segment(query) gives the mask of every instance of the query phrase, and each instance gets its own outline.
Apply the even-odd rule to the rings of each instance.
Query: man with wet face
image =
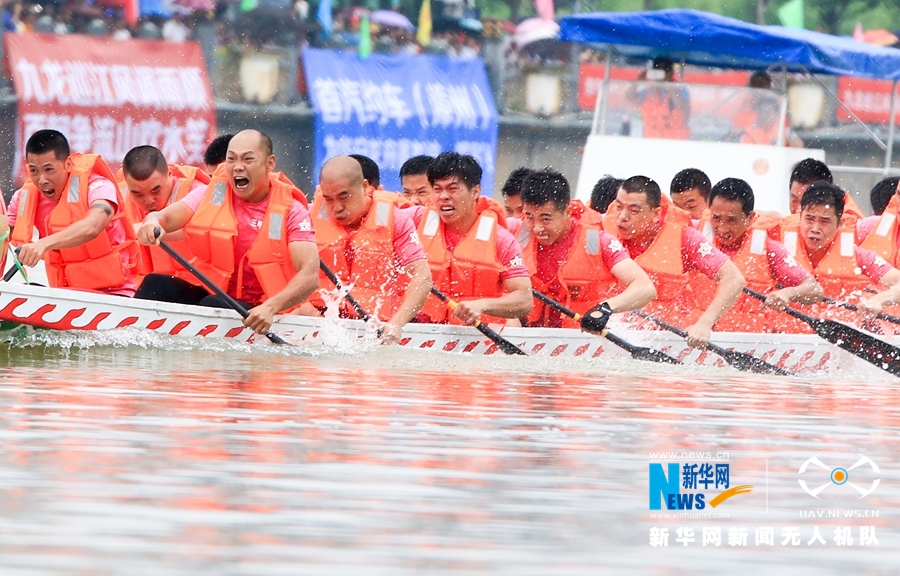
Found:
[[[601,332],[612,313],[641,308],[656,297],[656,291],[649,277],[628,255],[621,243],[614,237],[602,230],[600,215],[589,209],[580,201],[572,200],[569,183],[563,175],[548,168],[533,173],[526,179],[521,193],[523,205],[523,225],[530,235],[522,250],[533,287],[583,316],[580,327],[591,332]],[[528,319],[528,326],[559,327],[579,326],[542,302],[535,301],[535,307]]]
[[[132,220],[139,225],[148,213],[157,211],[182,198],[191,192],[206,188],[210,180],[209,175],[195,167],[168,164],[160,150],[153,146],[146,145],[133,148],[124,157],[122,167],[122,177],[120,181],[127,192],[126,207]]]
[[[657,289],[657,298],[647,310],[678,325],[686,325],[687,341],[690,346],[703,347],[709,342],[712,326],[734,303],[740,295],[744,284],[744,279],[737,267],[686,221],[675,217],[676,206],[662,206],[660,188],[656,182],[644,176],[635,176],[626,180],[620,188],[610,213],[615,216],[615,225],[612,231],[622,242],[633,259],[649,274]],[[685,287],[689,274],[693,269],[715,280],[717,285],[714,297],[705,309],[699,310]]]
[[[785,244],[800,264],[813,274],[822,287],[825,296],[839,300],[843,300],[863,294],[874,283],[890,289],[869,298],[860,299],[860,308],[863,313],[874,315],[885,305],[900,302],[900,272],[875,253],[854,245],[854,232],[842,226],[845,192],[838,187],[825,181],[818,181],[808,187],[801,199],[799,233],[795,236],[791,234],[787,235]]]
[[[715,246],[730,258],[742,272],[749,288],[768,295],[764,305],[781,311],[789,302],[808,304],[816,302],[822,295],[822,289],[811,275],[797,263],[782,244],[768,237],[768,230],[775,222],[754,213],[755,196],[749,184],[741,179],[727,178],[716,184],[711,190],[710,209]],[[760,309],[759,300],[743,294],[738,301],[715,325],[716,331],[767,332],[780,331],[790,317]],[[700,304],[705,294],[711,294],[714,289],[711,280],[703,277],[704,282],[692,281],[692,288]],[[776,284],[786,287],[776,290]]]
[[[259,333],[265,333],[271,326],[275,314],[299,304],[318,287],[318,255],[305,197],[286,177],[276,171],[271,139],[257,130],[244,130],[233,137],[229,144],[224,170],[219,170],[206,190],[196,191],[160,211],[148,214],[136,235],[145,246],[156,245],[167,234],[181,229],[195,257],[192,264],[234,298],[251,308],[244,324]],[[136,297],[215,307],[229,307],[220,298],[211,295],[203,288],[170,276],[151,274],[146,278]]]
[[[690,214],[693,221],[699,224],[705,210],[709,209],[709,196],[712,185],[708,176],[700,170],[695,168],[688,168],[678,172],[672,180],[670,186],[670,197],[675,205]]]
[[[406,160],[401,167],[399,175],[401,180],[402,193],[405,199],[411,204],[415,206],[424,206],[430,203],[433,192],[433,190],[427,176],[427,170],[435,158],[425,155],[419,155]]]
[[[210,176],[196,167],[177,165],[168,165],[160,149],[147,145],[133,148],[125,155],[119,177],[119,187],[126,196],[125,210],[136,231],[147,215],[186,197],[191,192],[203,193],[210,182]],[[139,281],[148,273],[156,273],[177,276],[193,284],[200,282],[157,246],[143,248]],[[189,247],[179,234],[168,238],[168,243],[189,261],[192,257]]]
[[[531,313],[533,305],[529,273],[523,262],[521,250],[516,240],[505,227],[505,217],[500,206],[481,196],[482,170],[473,156],[446,152],[438,156],[427,171],[434,190],[433,203],[424,210],[418,229],[436,287],[460,303],[450,312],[437,298],[429,298],[419,317],[439,324],[452,320],[472,325],[484,315],[499,319],[515,319]]]
[[[421,309],[432,287],[431,273],[411,216],[396,207],[399,195],[372,189],[364,178],[359,161],[347,155],[328,159],[321,169],[318,188],[312,207],[313,221],[320,258],[337,275],[368,314],[381,320],[382,343],[399,343],[403,328]],[[326,307],[322,294],[317,293],[298,310],[300,314],[316,315]],[[356,317],[354,309],[342,301],[341,317]],[[322,273],[319,284],[325,289],[333,289],[327,277]],[[409,279],[404,291],[400,283],[403,276]]]
[[[139,247],[133,242],[134,232],[123,211],[124,203],[109,167],[98,155],[71,154],[66,137],[56,130],[38,130],[26,142],[26,158],[30,181],[12,196],[8,213],[12,243],[20,248],[18,258],[25,266],[34,266],[44,258],[49,283],[53,287],[66,287],[95,290],[117,295],[132,296],[135,292],[134,270],[140,259]],[[34,228],[38,230],[39,240],[32,242]]]

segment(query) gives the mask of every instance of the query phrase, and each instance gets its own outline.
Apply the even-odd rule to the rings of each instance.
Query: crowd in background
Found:
[[[120,0],[47,0],[39,3],[21,2],[8,2],[3,5],[3,24],[5,33],[85,34],[95,36],[107,36],[120,40],[135,38],[161,39],[178,43],[193,38],[197,22],[213,20],[219,26],[219,41],[239,44],[325,47],[339,49],[355,49],[359,47],[363,23],[368,21],[371,51],[404,54],[432,53],[464,58],[474,58],[480,54],[483,23],[476,18],[436,18],[430,40],[424,44],[417,39],[415,26],[398,12],[379,11],[406,20],[406,24],[384,23],[364,18],[370,12],[359,6],[335,10],[333,14],[333,27],[329,33],[323,30],[307,0],[298,0],[291,6],[259,5],[253,0],[244,0],[239,4],[225,0],[181,0],[168,4],[157,14],[129,15],[127,6]]]

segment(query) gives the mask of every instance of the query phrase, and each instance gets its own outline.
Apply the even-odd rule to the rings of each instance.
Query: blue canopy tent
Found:
[[[560,20],[560,40],[593,45],[609,55],[614,52],[628,56],[651,59],[660,55],[689,64],[755,70],[776,68],[791,72],[850,76],[894,80],[894,96],[892,100],[888,144],[861,123],[885,152],[885,172],[889,169],[893,138],[897,82],[900,78],[900,50],[871,45],[844,38],[811,31],[773,26],[761,26],[718,15],[687,9],[664,10],[629,13],[592,13],[567,16]],[[854,114],[838,101],[854,118]],[[824,85],[827,92],[837,99]]]

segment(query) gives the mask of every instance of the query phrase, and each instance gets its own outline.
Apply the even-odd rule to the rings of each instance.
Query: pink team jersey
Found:
[[[530,274],[525,266],[521,248],[518,242],[507,229],[497,226],[496,231],[497,236],[496,255],[500,263],[508,269],[499,276],[504,281],[514,278],[524,277],[529,278]],[[448,250],[453,251],[462,239],[462,236],[445,227],[445,239]]]
[[[188,196],[194,196],[202,200],[202,198],[208,186],[209,185],[197,180],[196,179],[192,184],[188,193],[182,198],[186,200]],[[172,205],[175,201],[175,189],[178,179],[177,177],[173,176],[171,178],[172,192],[165,206]],[[142,218],[146,217],[148,213],[142,208],[138,206],[138,210]],[[126,202],[131,202],[131,198],[126,198]],[[135,224],[140,224],[140,222],[136,222]]]
[[[801,267],[783,244],[770,238],[766,237],[766,241],[765,250],[771,275],[776,284],[788,287],[798,286],[810,275],[802,266]],[[736,253],[737,249],[730,250],[726,247],[719,246],[720,250],[729,257],[733,257]]]
[[[91,174],[88,180],[88,205],[92,206],[95,202],[102,200],[109,202],[112,206],[114,214],[118,212],[117,187],[113,182],[99,175]],[[39,193],[35,217],[35,225],[41,239],[50,235],[48,224],[50,214],[60,201],[49,200],[45,194]],[[110,221],[105,229],[113,246],[121,245],[126,239],[125,229],[126,221],[122,219]],[[132,277],[123,285],[102,290],[106,293],[127,296],[133,296],[136,290],[136,285]],[[8,219],[10,227],[14,227],[17,216],[19,198],[21,194],[21,189],[14,193],[8,209]],[[130,257],[124,249],[119,253],[124,266],[131,267]]]
[[[233,207],[238,233],[235,240],[234,257],[235,270],[242,265],[242,287],[240,299],[251,304],[260,303],[264,297],[263,289],[252,268],[244,259],[258,235],[263,223],[268,204],[269,198],[254,204],[246,202],[232,194]],[[294,200],[287,218],[287,240],[289,244],[295,242],[316,242],[308,210],[299,202]],[[193,189],[182,201],[192,212],[196,212],[206,192],[206,185],[201,189]],[[226,292],[231,296],[237,298],[237,273],[232,277]]]
[[[855,252],[857,263],[864,274],[874,283],[879,283],[885,274],[894,268],[880,256],[873,252],[856,246]]]
[[[531,277],[524,263],[521,247],[515,237],[505,228],[497,226],[497,245],[496,254],[498,259],[508,270],[501,275],[502,280],[520,277]],[[418,226],[425,212],[425,207],[419,206],[414,206],[400,210],[411,216],[415,225]],[[445,227],[445,239],[448,249],[452,251],[463,238]]]
[[[562,241],[550,246],[537,245],[536,261],[537,265],[537,277],[546,286],[546,290],[551,294],[555,295],[560,293],[561,287],[558,277],[558,273],[561,266],[567,259],[570,250],[574,243],[577,228],[573,225],[568,235]],[[612,269],[615,265],[622,261],[630,258],[623,245],[613,236],[601,230],[600,237],[600,252],[603,263],[608,270]]]
[[[697,230],[692,228],[684,228],[682,233],[681,254],[684,272],[688,273],[695,270],[709,277],[713,277],[729,258],[712,244],[710,240]],[[623,240],[622,243],[627,249],[631,258],[635,259],[645,252],[649,246],[645,247]]]
[[[393,245],[396,266],[405,266],[416,260],[425,259],[425,255],[418,236],[412,215],[408,210],[395,207],[394,212]],[[345,254],[348,264],[352,264],[354,254]],[[348,234],[352,229],[339,224]]]

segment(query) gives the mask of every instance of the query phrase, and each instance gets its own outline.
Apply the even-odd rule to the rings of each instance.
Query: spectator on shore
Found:
[[[175,11],[172,18],[165,23],[162,28],[162,36],[164,40],[171,42],[179,43],[184,42],[189,39],[191,32],[189,28],[184,23],[181,14]]]

